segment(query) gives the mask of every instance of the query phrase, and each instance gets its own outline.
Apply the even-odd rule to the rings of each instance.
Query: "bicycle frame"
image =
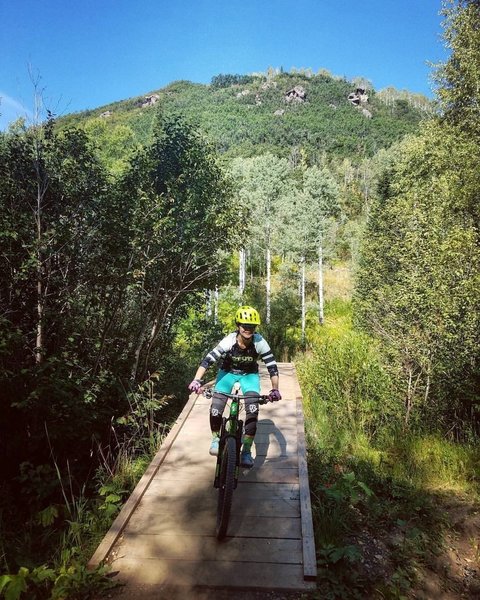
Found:
[[[240,460],[240,452],[242,441],[243,425],[243,421],[238,419],[241,408],[240,400],[246,397],[240,395],[240,386],[236,383],[233,394],[226,394],[230,400],[229,407],[229,413],[228,417],[223,417],[221,430],[220,432],[219,451],[217,459],[214,483],[214,487],[218,488],[221,484],[220,480],[221,464],[224,449],[227,437],[233,437],[236,441],[236,464],[233,490],[237,488]]]
[[[237,486],[240,467],[240,452],[242,443],[243,421],[238,419],[241,406],[240,401],[251,396],[244,396],[240,394],[240,384],[236,383],[233,389],[234,393],[224,395],[230,399],[228,417],[223,417],[220,435],[214,482],[214,487],[219,489],[217,508],[217,539],[223,539],[227,531],[233,495],[233,491]],[[265,404],[268,400],[268,396],[259,396],[259,403]],[[211,398],[213,394],[211,389],[203,391],[206,398]]]
[[[242,443],[243,425],[243,421],[239,419],[239,414],[242,408],[241,400],[252,397],[240,394],[241,390],[239,383],[235,383],[232,393],[228,394],[224,393],[230,401],[228,404],[229,409],[229,413],[227,417],[223,417],[220,434],[219,449],[216,466],[214,484],[215,489],[220,487],[219,475],[220,475],[223,452],[227,437],[233,437],[236,441],[236,464],[234,490],[237,486],[240,463],[240,452]],[[268,402],[268,395],[259,395],[259,404],[264,404]],[[213,394],[212,389],[210,388],[204,391],[204,395],[209,399]]]

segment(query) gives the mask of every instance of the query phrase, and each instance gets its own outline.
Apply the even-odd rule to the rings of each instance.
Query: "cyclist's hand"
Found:
[[[278,401],[281,400],[282,397],[280,391],[277,389],[272,389],[269,393],[268,398],[270,402]]]
[[[194,379],[188,386],[189,391],[193,393],[197,393],[198,394],[201,388],[202,384],[200,380],[196,379]]]

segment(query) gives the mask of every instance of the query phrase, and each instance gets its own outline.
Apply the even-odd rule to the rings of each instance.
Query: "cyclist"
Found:
[[[281,400],[281,395],[278,389],[279,379],[277,364],[268,343],[255,329],[261,323],[258,311],[250,306],[242,306],[236,311],[235,318],[237,330],[223,338],[215,348],[209,352],[201,362],[194,379],[188,387],[191,392],[198,393],[202,385],[201,380],[208,368],[218,361],[220,368],[216,379],[210,412],[210,426],[212,433],[212,440],[209,453],[214,456],[218,455],[219,437],[223,413],[227,401],[227,397],[236,381],[240,383],[242,392],[245,396],[245,410],[246,414],[241,454],[241,465],[245,467],[253,466],[251,450],[257,426],[259,408],[260,380],[257,361],[261,358],[265,364],[270,376],[272,388],[269,394],[270,400]]]

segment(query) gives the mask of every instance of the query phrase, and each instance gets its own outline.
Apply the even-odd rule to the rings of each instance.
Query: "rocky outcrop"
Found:
[[[368,94],[367,94],[365,89],[360,88],[356,88],[355,92],[351,92],[348,96],[348,101],[352,104],[356,106],[358,106],[361,104],[366,104],[368,101]]]
[[[352,105],[361,109],[362,114],[367,118],[372,119],[372,114],[365,106],[368,102],[368,95],[365,89],[361,88],[356,88],[356,90],[348,95],[348,100]]]
[[[149,107],[152,106],[159,100],[160,96],[157,94],[154,94],[146,96],[138,102],[141,108]]]
[[[298,85],[286,92],[285,97],[285,101],[288,103],[302,103],[306,101],[307,97],[306,92],[302,86]]]

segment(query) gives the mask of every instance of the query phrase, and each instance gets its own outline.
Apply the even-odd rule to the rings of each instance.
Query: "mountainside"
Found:
[[[270,70],[267,74],[245,75],[220,75],[213,78],[210,85],[198,84],[187,81],[178,81],[144,96],[121,101],[89,111],[68,115],[59,119],[59,126],[81,125],[94,135],[99,144],[107,147],[110,161],[120,160],[133,147],[148,140],[157,110],[178,112],[195,122],[217,147],[218,151],[228,157],[253,155],[269,151],[281,156],[290,156],[293,148],[304,148],[313,159],[325,153],[339,157],[371,156],[416,129],[421,119],[432,112],[432,105],[426,97],[389,89],[378,92],[365,86],[360,79],[355,83],[323,72],[315,75],[303,72],[286,73]]]

